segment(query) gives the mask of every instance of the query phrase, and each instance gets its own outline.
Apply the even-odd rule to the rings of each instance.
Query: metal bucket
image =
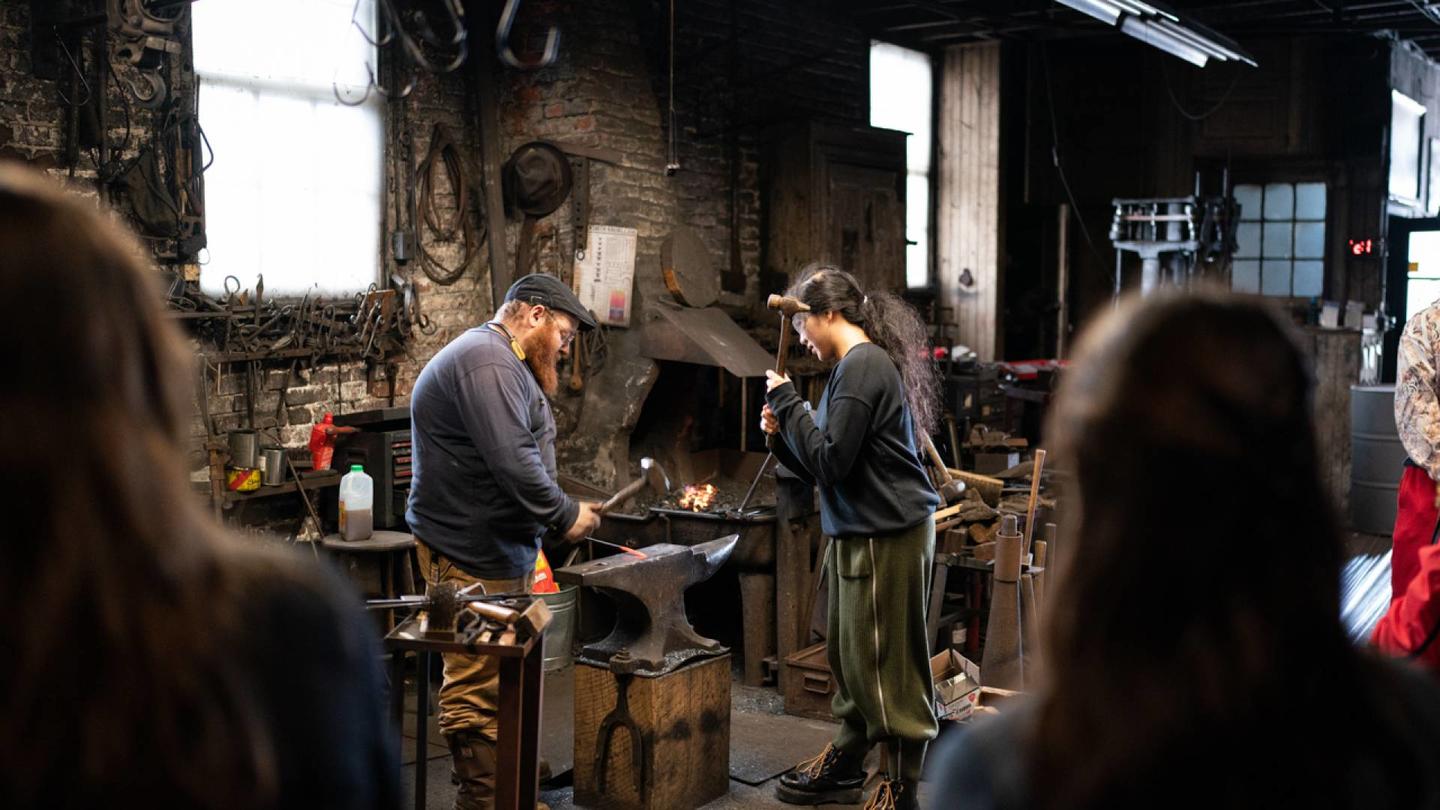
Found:
[[[552,615],[552,620],[544,635],[543,669],[548,672],[566,668],[573,663],[573,650],[578,613],[577,608],[578,585],[563,585],[558,593],[538,594],[547,605]]]
[[[1396,515],[1399,482],[1407,455],[1399,440],[1394,418],[1394,385],[1376,386],[1357,386],[1351,386],[1352,459],[1350,489],[1351,527],[1359,531],[1381,535],[1391,535]]]

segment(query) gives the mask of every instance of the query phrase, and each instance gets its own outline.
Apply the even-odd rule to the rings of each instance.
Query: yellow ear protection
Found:
[[[517,358],[522,361],[526,360],[526,355],[520,344],[504,324],[493,320],[489,325],[503,334],[509,341],[510,347]]]

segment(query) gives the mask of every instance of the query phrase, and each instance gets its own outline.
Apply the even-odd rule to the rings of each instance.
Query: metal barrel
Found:
[[[1392,533],[1397,509],[1398,487],[1407,455],[1399,439],[1394,419],[1394,385],[1362,386],[1351,386],[1351,424],[1352,458],[1350,488],[1350,515],[1352,528],[1365,533],[1388,535]]]
[[[544,640],[543,667],[546,672],[563,669],[573,664],[573,648],[576,630],[578,613],[578,585],[562,585],[560,591],[556,593],[537,594],[546,604],[552,615],[552,620],[545,633]]]

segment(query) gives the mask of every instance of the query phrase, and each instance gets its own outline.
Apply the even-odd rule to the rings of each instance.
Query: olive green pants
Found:
[[[466,730],[477,731],[493,745],[497,738],[497,720],[499,701],[499,659],[494,657],[447,653],[442,655],[443,667],[442,685],[439,692],[437,724],[441,733],[447,735]],[[483,593],[508,593],[529,592],[533,586],[533,571],[522,578],[498,580],[477,579],[455,566],[451,561],[419,541],[416,546],[419,566],[428,585],[451,583],[460,589],[478,582]]]
[[[877,741],[888,745],[890,776],[910,780],[919,779],[927,746],[939,731],[934,711],[926,614],[935,543],[934,520],[928,519],[913,528],[883,536],[834,538],[827,559],[828,610],[828,659],[837,688],[831,711],[842,724],[833,744],[843,751],[864,755]]]

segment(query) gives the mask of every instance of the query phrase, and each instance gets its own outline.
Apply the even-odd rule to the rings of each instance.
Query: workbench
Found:
[[[424,752],[428,735],[430,667],[434,653],[454,653],[495,656],[500,659],[500,672],[495,807],[499,810],[529,810],[536,806],[538,794],[538,760],[543,670],[543,633],[514,644],[467,643],[426,638],[416,615],[411,615],[396,626],[384,639],[390,655],[391,712],[394,728],[401,728],[404,696],[404,663],[407,651],[416,653],[416,739],[419,753],[416,758],[414,808],[422,810],[426,807],[427,771]]]

